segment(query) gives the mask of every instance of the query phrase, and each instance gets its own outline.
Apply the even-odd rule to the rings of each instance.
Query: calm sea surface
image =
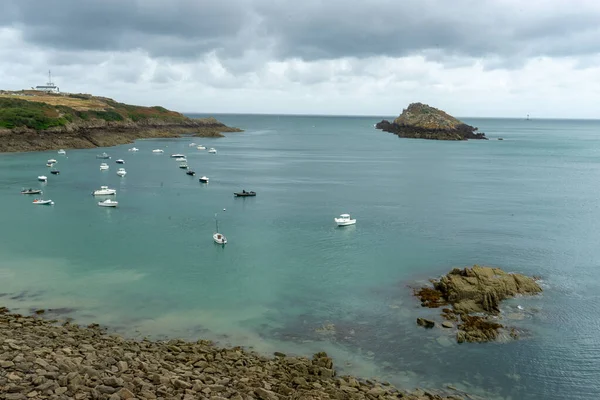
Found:
[[[0,154],[0,303],[18,312],[51,307],[51,316],[70,317],[81,323],[98,322],[134,337],[210,338],[226,344],[251,346],[261,352],[281,351],[307,355],[323,349],[333,355],[341,372],[383,378],[406,387],[451,385],[486,398],[519,399],[600,399],[600,121],[465,119],[496,141],[443,142],[401,139],[373,128],[379,118],[220,115],[219,120],[247,131],[218,139],[141,140],[135,143],[139,153],[127,152],[131,145],[105,149],[70,150],[65,157],[54,153]],[[504,305],[505,324],[522,330],[524,339],[505,343],[457,345],[449,331],[425,330],[414,324],[417,316],[436,315],[436,311],[422,309],[412,297],[410,287],[458,267],[479,263],[543,277],[543,296],[511,300]],[[117,189],[118,209],[99,208],[90,192],[104,184]],[[53,207],[33,206],[33,197],[18,193],[24,187],[39,187],[56,203]],[[346,211],[359,219],[356,227],[335,228],[333,218]],[[187,176],[169,154],[184,153],[197,177]],[[229,243],[223,248],[212,243],[216,215]],[[104,150],[112,156],[109,171],[100,171],[96,155]],[[45,163],[48,158],[58,158],[59,176],[50,175]],[[218,149],[217,156],[187,146],[191,141]],[[256,190],[256,198],[233,198],[234,190]],[[117,177],[115,159],[124,158],[127,177]],[[47,185],[35,181],[39,174],[49,175]],[[211,178],[208,186],[197,182],[201,174]],[[154,148],[164,148],[165,154],[152,154]]]

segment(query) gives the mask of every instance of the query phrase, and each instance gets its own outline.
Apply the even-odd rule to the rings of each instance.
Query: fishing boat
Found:
[[[208,153],[215,154],[217,154],[217,150],[214,148],[210,148],[208,151]]]
[[[352,219],[350,215],[348,214],[341,214],[339,218],[334,218],[334,220],[338,226],[345,226],[352,225],[356,224],[356,219]]]
[[[98,206],[105,207],[117,207],[118,205],[118,201],[114,201],[110,199],[106,199],[106,200],[99,202],[98,201]]]
[[[54,202],[51,200],[35,199],[33,202],[33,204],[40,205],[54,205]]]
[[[47,177],[43,175],[42,176],[38,176],[38,181],[45,182],[47,182]]]
[[[195,172],[191,170],[189,170],[185,172],[187,173],[185,174],[192,176],[196,175],[195,174]]]
[[[119,159],[115,161],[117,162],[115,163],[119,164],[123,164],[126,162],[122,159]]]
[[[108,170],[109,168],[108,164],[104,163],[103,162],[100,166],[100,170]]]
[[[60,172],[61,171],[54,169],[50,171],[51,174],[56,175],[60,174]]]
[[[104,152],[101,154],[96,156],[97,159],[110,159],[111,157],[105,152]]]
[[[216,229],[214,235],[213,233],[213,238],[214,242],[218,244],[224,245],[227,243],[227,239],[224,234],[219,233],[219,229],[218,224],[217,214],[215,214]]]
[[[41,189],[34,189],[28,188],[30,189],[22,189],[20,193],[23,194],[41,194],[43,193]]]
[[[116,173],[118,176],[123,177],[127,174],[126,170],[123,168],[119,168]]]
[[[203,183],[207,183],[209,182],[209,178],[205,176],[203,176],[199,178],[199,182]]]
[[[64,149],[60,149],[59,151],[58,149],[58,154],[61,155],[66,155],[66,151]]]
[[[93,193],[92,191],[92,195],[96,196],[99,195],[101,196],[106,195],[115,195],[116,193],[116,189],[111,189],[107,186],[101,186],[100,189],[96,190]]]
[[[243,190],[242,192],[234,192],[234,196],[237,197],[252,197],[256,196],[256,192],[252,191],[247,191]]]

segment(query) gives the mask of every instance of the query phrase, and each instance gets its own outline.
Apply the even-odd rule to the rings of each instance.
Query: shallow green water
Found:
[[[600,171],[600,122],[466,119],[490,137],[506,139],[455,143],[401,139],[373,129],[375,118],[265,116],[219,115],[221,121],[247,130],[219,139],[144,140],[134,143],[141,151],[130,153],[127,145],[108,149],[110,170],[101,172],[96,157],[103,149],[68,151],[66,158],[54,152],[0,155],[0,290],[2,303],[26,313],[31,308],[54,308],[56,315],[107,324],[130,335],[208,337],[226,343],[247,345],[266,352],[276,350],[306,354],[323,349],[335,355],[344,372],[381,377],[406,386],[451,384],[467,391],[506,398],[587,399],[600,397],[600,312],[597,308],[600,285],[600,208],[598,200]],[[455,345],[449,332],[421,330],[414,322],[416,316],[429,315],[411,298],[409,286],[474,262],[542,276],[546,292],[540,298],[511,300],[505,307],[516,318],[511,324],[525,331],[526,339],[505,344]],[[99,208],[90,192],[104,183],[117,189],[118,209]],[[33,197],[18,194],[22,187],[39,187],[57,203],[52,207],[32,206]],[[215,212],[230,243],[224,248],[212,243]],[[347,211],[359,220],[356,226],[341,229],[334,227],[333,217]],[[169,154],[184,153],[197,177],[188,177]],[[58,158],[59,176],[50,175],[45,163],[48,158]],[[191,141],[218,149],[217,156],[187,146]],[[255,198],[235,199],[232,192],[244,189],[258,192]],[[117,177],[117,158],[125,158],[126,178]],[[314,332],[327,323],[335,325],[335,332]],[[49,176],[47,185],[35,180],[41,173]],[[210,176],[208,186],[197,182],[200,175]],[[163,155],[152,154],[154,148],[166,149]]]

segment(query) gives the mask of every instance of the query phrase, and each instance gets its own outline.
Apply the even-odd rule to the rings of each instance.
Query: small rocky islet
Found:
[[[378,129],[395,134],[399,137],[404,138],[410,138],[436,140],[443,140],[456,141],[472,139],[479,139],[488,140],[484,133],[477,132],[478,128],[469,125],[438,109],[422,103],[411,103],[392,123],[387,120],[383,120],[374,126]]]
[[[453,322],[457,324],[456,339],[458,343],[469,342],[489,342],[498,339],[500,331],[507,328],[500,323],[500,304],[503,300],[520,295],[533,295],[541,293],[542,289],[535,278],[516,273],[508,273],[499,268],[475,265],[471,268],[455,268],[446,275],[437,280],[431,280],[433,287],[423,287],[414,290],[414,294],[420,299],[422,307],[435,308],[444,307],[441,315],[445,321],[440,324],[445,328],[454,328]],[[417,324],[426,328],[433,328],[437,322],[424,318],[417,318]],[[509,336],[514,339],[518,339],[518,331],[508,328]]]
[[[45,399],[107,399],[111,400],[130,399],[149,399],[272,400],[295,399],[383,400],[392,399],[421,400],[456,400],[464,397],[417,390],[411,392],[400,390],[385,382],[358,379],[350,376],[337,376],[332,359],[325,353],[317,353],[311,358],[287,356],[278,352],[271,359],[238,347],[221,348],[208,341],[187,342],[182,340],[158,341],[126,339],[118,335],[109,334],[97,325],[82,327],[66,322],[60,326],[36,315],[30,316],[9,313],[6,308],[0,308],[0,398],[10,400]]]

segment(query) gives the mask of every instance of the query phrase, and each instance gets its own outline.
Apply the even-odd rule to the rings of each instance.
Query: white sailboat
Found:
[[[218,224],[217,214],[215,214],[216,229],[214,235],[213,233],[213,238],[214,242],[218,244],[225,245],[227,242],[227,238],[221,233],[219,233],[219,229]]]

